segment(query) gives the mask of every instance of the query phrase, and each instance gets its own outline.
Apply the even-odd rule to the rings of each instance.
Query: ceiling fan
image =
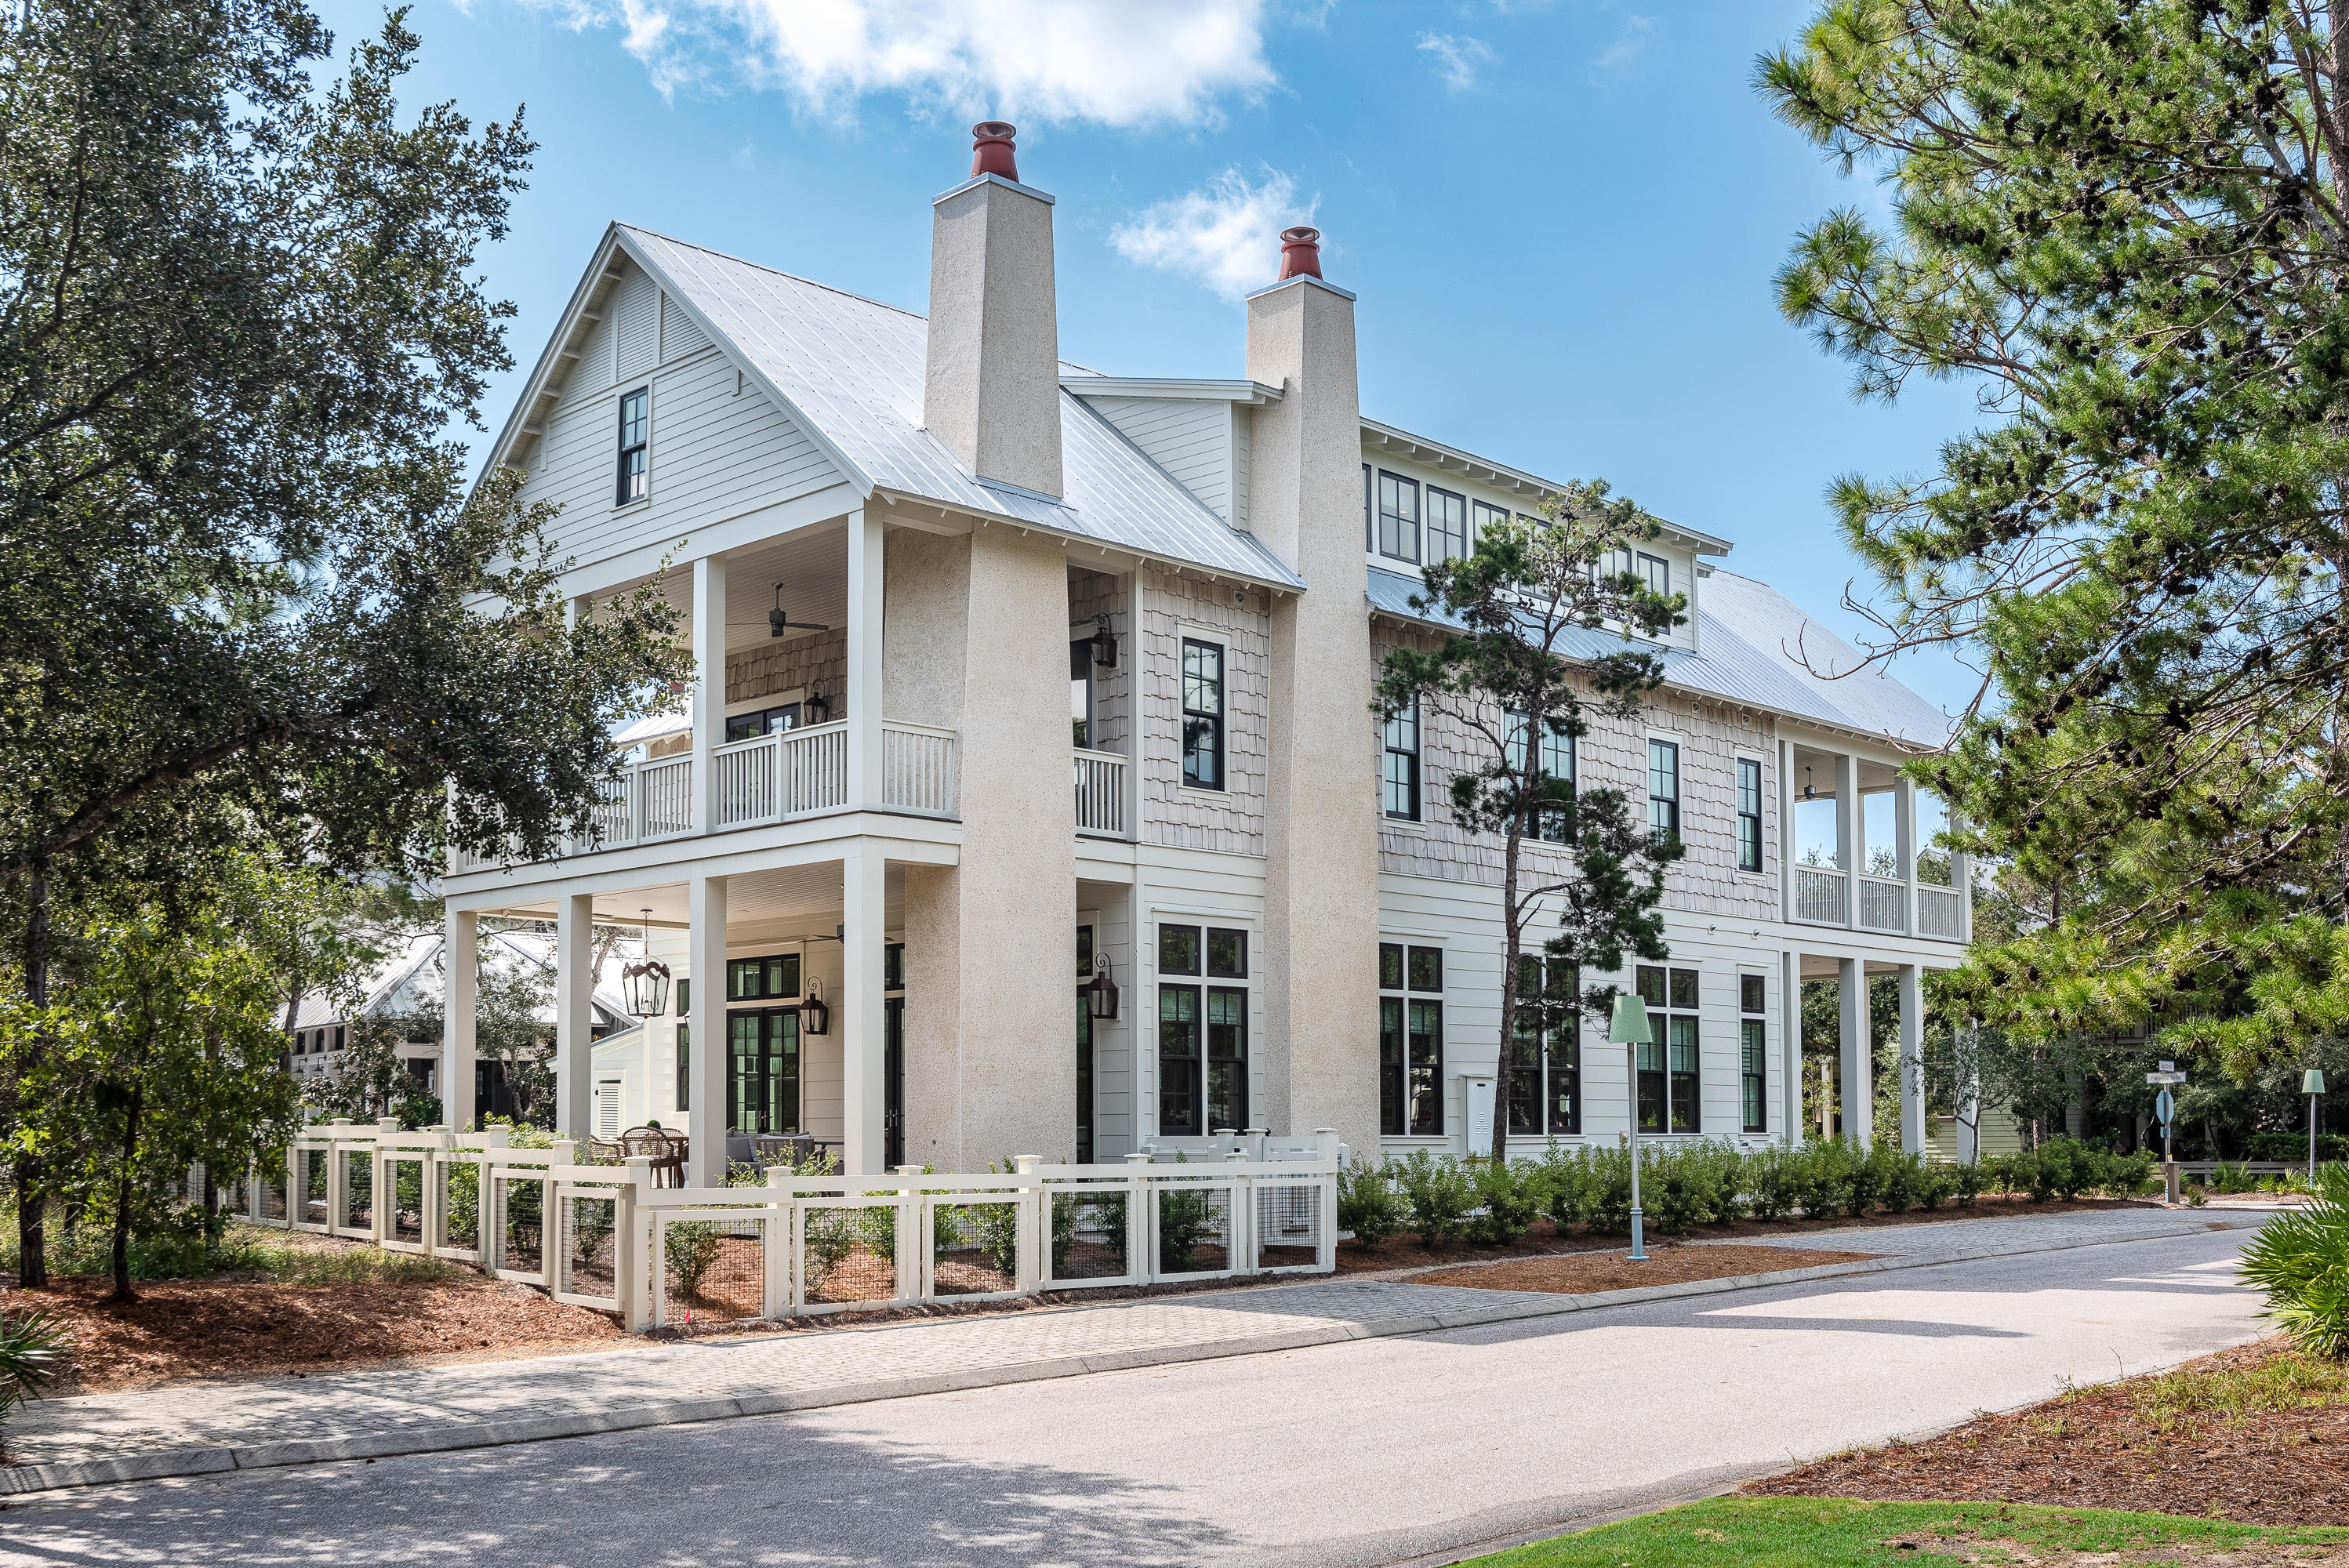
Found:
[[[795,624],[790,622],[780,600],[784,584],[778,582],[775,585],[776,603],[769,614],[771,638],[781,638],[790,634],[830,631],[829,625],[802,622]]]

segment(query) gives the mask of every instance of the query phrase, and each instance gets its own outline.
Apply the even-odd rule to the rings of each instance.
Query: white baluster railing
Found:
[[[888,720],[884,726],[883,805],[887,810],[948,819],[957,816],[957,734],[954,731]]]
[[[1795,869],[1795,918],[1802,922],[1838,925],[1846,924],[1847,877],[1840,871],[1799,864]]]
[[[1126,835],[1124,792],[1126,758],[1119,754],[1079,748],[1074,753],[1074,781],[1077,831],[1122,838]]]

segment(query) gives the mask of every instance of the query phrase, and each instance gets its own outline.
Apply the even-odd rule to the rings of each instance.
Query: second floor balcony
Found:
[[[1970,870],[1965,857],[1939,847],[1937,841],[1949,825],[1946,810],[1930,793],[1916,789],[1890,763],[1786,742],[1782,756],[1784,795],[1782,815],[1789,848],[1785,917],[1794,923],[1958,943],[1971,938]]]

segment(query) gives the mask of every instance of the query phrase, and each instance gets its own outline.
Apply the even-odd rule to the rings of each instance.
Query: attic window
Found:
[[[647,491],[647,419],[648,388],[639,388],[623,396],[619,405],[619,430],[616,504],[624,506],[646,498]]]

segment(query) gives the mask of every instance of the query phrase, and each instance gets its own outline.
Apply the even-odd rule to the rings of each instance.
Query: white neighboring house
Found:
[[[445,988],[445,933],[426,933],[411,938],[401,950],[380,964],[360,985],[362,999],[355,1007],[339,1007],[335,998],[315,992],[305,995],[296,1009],[284,1065],[297,1077],[331,1076],[339,1071],[352,1023],[361,1017],[402,1016],[439,1006]],[[641,953],[640,943],[616,944],[593,995],[595,1038],[632,1037],[640,1025],[626,1013],[619,982],[622,965]],[[491,932],[485,964],[511,971],[527,967],[553,976],[555,957],[554,934],[550,930],[513,929]],[[398,1042],[396,1047],[409,1074],[424,1092],[438,1095],[442,1082],[440,1040],[429,1038]],[[475,1094],[483,1112],[503,1113],[510,1109],[492,1063],[476,1063]],[[552,1005],[539,1010],[541,1022],[554,1024]]]
[[[1723,569],[1727,539],[1675,525],[1633,564],[1692,603],[1690,623],[1659,645],[1671,680],[1634,725],[1599,727],[1559,768],[1630,789],[1690,846],[1667,880],[1671,962],[1611,977],[1649,993],[1662,1037],[1635,1068],[1595,1029],[1567,1032],[1504,1078],[1497,1042],[1496,847],[1444,820],[1459,736],[1370,714],[1379,656],[1438,631],[1407,604],[1421,565],[1559,488],[1520,467],[1362,417],[1357,393],[1355,295],[1323,280],[1312,231],[1285,234],[1279,280],[1247,300],[1245,360],[1228,379],[1107,377],[1058,358],[1051,197],[1018,181],[1008,139],[990,136],[935,209],[929,317],[621,223],[600,240],[492,455],[528,477],[524,500],[557,503],[565,591],[582,609],[656,575],[692,626],[692,715],[637,727],[595,838],[539,863],[460,855],[442,884],[457,953],[485,913],[554,922],[562,1058],[588,1065],[595,1009],[585,960],[596,924],[643,920],[677,984],[640,1036],[592,1049],[593,1076],[624,1076],[626,1118],[689,1124],[697,1183],[716,1179],[725,1127],[836,1140],[855,1172],[910,1162],[971,1171],[1015,1152],[1104,1161],[1141,1149],[1206,1149],[1220,1129],[1338,1130],[1356,1151],[1485,1148],[1497,1103],[1524,1139],[1614,1141],[1634,1111],[1656,1136],[1800,1140],[1799,982],[1897,973],[1904,1042],[1919,1040],[1921,972],[1957,964],[1971,927],[1968,868],[1920,852],[1940,815],[1896,769],[1947,736],[1942,714],[1875,669],[1826,680],[1858,657],[1770,586]],[[1866,986],[1845,984],[1844,1072],[1855,1133],[1870,1138]],[[450,1009],[443,1078],[471,1081],[468,1007]],[[591,1125],[590,1072],[567,1073],[562,1125]],[[1925,1147],[1922,1101],[1909,1095],[1899,1138]]]

